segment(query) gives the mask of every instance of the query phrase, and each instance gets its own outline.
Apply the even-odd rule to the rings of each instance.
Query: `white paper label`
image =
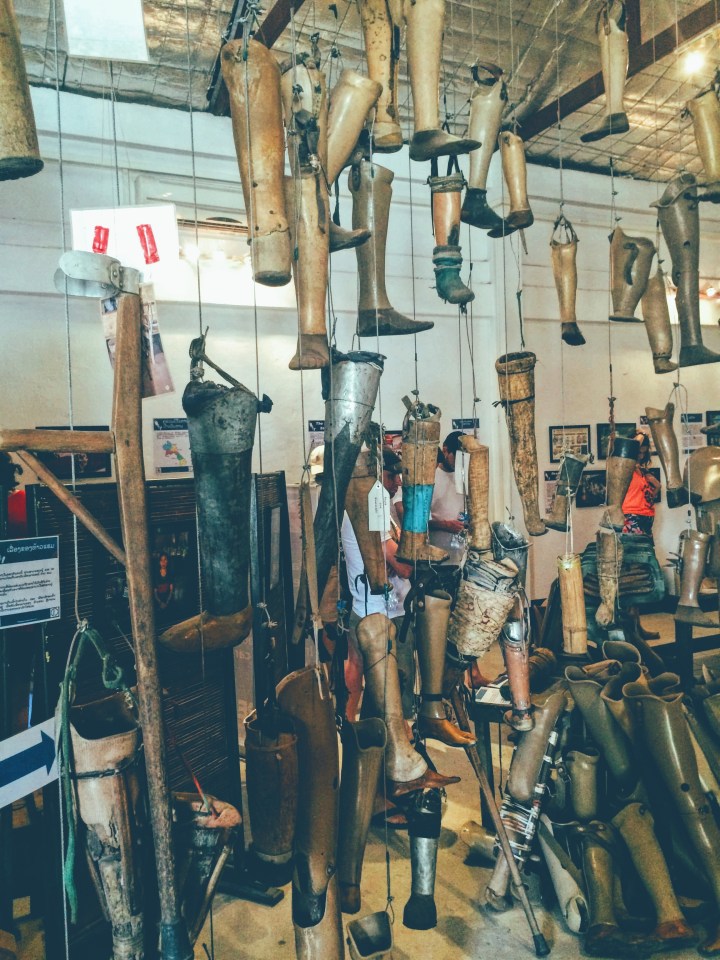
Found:
[[[389,529],[390,507],[390,498],[388,493],[380,481],[376,481],[368,495],[368,516],[369,520],[368,527],[369,531],[385,533]]]
[[[468,492],[467,485],[467,467],[469,463],[469,454],[459,449],[456,454],[454,475],[455,479],[455,489],[457,493],[464,494]]]

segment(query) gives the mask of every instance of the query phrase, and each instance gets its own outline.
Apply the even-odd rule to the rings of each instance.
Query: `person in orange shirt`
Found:
[[[641,534],[652,538],[652,530],[655,513],[655,503],[659,497],[660,483],[649,471],[650,459],[650,440],[646,434],[639,432],[633,438],[641,442],[636,464],[627,493],[622,505],[625,521],[622,532],[628,534]]]

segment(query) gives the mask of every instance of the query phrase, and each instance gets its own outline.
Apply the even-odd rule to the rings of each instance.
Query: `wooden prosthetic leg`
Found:
[[[610,238],[610,263],[613,312],[610,316],[610,321],[641,322],[635,315],[636,308],[646,291],[652,263],[656,250],[653,242],[644,237],[628,237],[620,227],[615,227]]]
[[[43,162],[40,156],[32,104],[18,27],[12,0],[0,0],[0,180],[9,180],[32,176],[43,168]]]
[[[584,345],[586,341],[577,324],[576,314],[577,270],[576,260],[577,254],[578,238],[571,223],[562,215],[556,222],[550,242],[553,272],[559,304],[562,327],[562,340],[572,346]]]
[[[605,118],[599,127],[582,135],[580,139],[584,142],[591,142],[629,131],[629,124],[624,105],[624,91],[628,65],[628,37],[625,31],[625,8],[623,3],[616,0],[607,0],[599,12],[596,25],[605,93]]]
[[[482,552],[490,550],[492,545],[492,533],[489,522],[489,448],[470,435],[462,435],[459,439],[461,447],[465,453],[469,454],[468,477],[468,509],[469,517],[468,540],[470,548]]]
[[[401,23],[396,19],[397,13],[389,0],[359,0],[358,4],[364,38],[369,77],[380,85],[382,90],[377,101],[374,120],[370,126],[375,152],[390,153],[401,149],[403,142],[402,131],[398,121],[397,88],[400,48]]]

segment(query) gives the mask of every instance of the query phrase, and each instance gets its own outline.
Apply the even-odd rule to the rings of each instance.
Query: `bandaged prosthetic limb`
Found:
[[[369,450],[361,450],[348,485],[345,501],[345,508],[352,526],[362,558],[370,592],[376,595],[383,594],[387,581],[386,565],[381,532],[369,530],[368,496],[378,479],[376,456]]]
[[[493,558],[498,561],[508,560],[518,569],[517,584],[524,588],[526,581],[529,547],[529,541],[511,525],[494,521],[491,525]]]
[[[636,870],[652,901],[656,916],[656,925],[649,937],[662,949],[678,949],[695,944],[696,938],[692,929],[687,925],[673,889],[668,867],[654,831],[654,822],[651,810],[639,803],[631,803],[622,809],[612,820],[612,824],[620,833],[629,851]]]
[[[605,116],[601,126],[580,136],[582,142],[592,142],[628,131],[629,123],[624,107],[624,91],[628,65],[628,37],[625,31],[625,9],[624,4],[615,0],[607,0],[598,14],[596,29],[600,50],[601,67],[605,92]]]
[[[655,373],[666,373],[677,369],[677,364],[672,361],[673,340],[664,273],[659,264],[656,273],[649,278],[646,288],[641,300],[641,309],[650,346],[652,351],[654,368]]]
[[[431,176],[428,180],[431,189],[433,230],[436,244],[433,251],[433,262],[438,296],[446,302],[463,305],[475,299],[475,294],[461,281],[460,272],[462,265],[462,252],[459,244],[460,226],[461,196],[465,181],[463,174],[459,171],[443,177]]]
[[[550,514],[545,521],[547,527],[564,532],[568,530],[568,519],[572,498],[576,495],[584,469],[588,461],[588,456],[583,454],[578,455],[566,450],[562,454],[557,478],[552,509]]]
[[[43,169],[43,162],[40,157],[33,110],[17,21],[12,0],[1,0],[0,5],[0,180],[10,180],[31,176]]]
[[[573,750],[566,753],[565,765],[570,778],[570,790],[572,810],[576,819],[580,821],[587,821],[595,819],[598,814],[598,763],[600,755],[597,750],[590,748],[583,750]]]
[[[360,910],[361,902],[360,886],[364,854],[387,737],[387,731],[383,719],[370,718],[354,723],[345,723],[342,728],[343,750],[340,795],[340,818],[338,852],[338,878],[341,908],[342,912],[353,914]]]
[[[440,409],[430,404],[413,403],[404,398],[407,410],[403,421],[402,444],[403,455],[402,468],[402,489],[403,507],[402,530],[397,552],[398,559],[407,563],[439,562],[447,558],[447,552],[428,543],[427,532],[437,464],[437,454],[440,438]]]
[[[411,895],[404,908],[403,917],[403,925],[411,929],[424,930],[434,928],[437,924],[437,912],[434,896],[438,844],[441,827],[442,804],[439,789],[430,789],[416,792],[407,811],[411,867]]]
[[[635,315],[636,308],[646,291],[653,259],[657,250],[651,240],[644,237],[628,237],[620,227],[616,226],[610,238],[610,265],[613,312],[610,316],[610,321],[641,322]]]
[[[452,599],[449,593],[442,590],[431,590],[423,593],[415,599],[414,607],[416,612],[415,631],[415,640],[421,679],[421,702],[418,714],[418,733],[420,737],[437,740],[451,747],[463,747],[476,742],[476,737],[461,730],[446,717],[443,703],[442,690],[448,629]]]
[[[670,401],[663,410],[649,407],[645,408],[647,420],[650,427],[653,442],[658,454],[666,479],[667,502],[670,509],[689,503],[689,494],[683,483],[682,475],[680,471],[678,442],[674,431],[673,422],[675,407]]]
[[[510,202],[510,209],[501,224],[488,231],[490,238],[501,238],[517,230],[531,226],[534,220],[527,193],[527,174],[524,144],[521,137],[506,129],[499,136],[499,142],[503,173]]]
[[[720,201],[720,103],[715,83],[703,91],[686,103],[686,108],[693,120],[694,133],[699,155],[702,161],[705,177],[703,198],[716,203]]]
[[[576,554],[566,554],[558,557],[557,563],[562,615],[563,653],[570,657],[584,657],[587,653],[587,624],[582,571],[580,557]]]
[[[469,158],[469,174],[467,190],[463,202],[461,216],[462,222],[486,230],[502,227],[503,220],[488,206],[486,185],[491,159],[496,146],[504,109],[507,104],[507,90],[500,67],[490,64],[479,64],[473,70],[474,84],[470,99],[469,136],[481,145],[471,152]],[[479,70],[484,71],[484,76],[480,76]]]
[[[532,536],[540,536],[547,532],[539,511],[539,489],[537,451],[535,433],[535,386],[534,379],[535,353],[524,351],[501,356],[495,363],[498,378],[500,401],[505,411],[510,443],[510,451],[516,486],[520,497],[527,532]]]
[[[417,333],[434,327],[433,321],[416,321],[400,314],[390,305],[385,286],[385,256],[392,190],[393,172],[364,158],[350,170],[348,182],[353,199],[353,229],[364,228],[371,230],[371,239],[356,249],[359,282],[358,321],[358,337],[369,337]]]
[[[576,263],[578,238],[571,224],[562,214],[555,223],[550,243],[553,274],[559,303],[562,332],[562,340],[570,345],[583,345],[586,341],[577,324],[576,311],[577,277],[577,267]]]
[[[610,526],[615,530],[622,531],[624,526],[625,518],[622,508],[637,462],[637,458],[640,447],[639,440],[616,436],[611,440],[606,465],[606,500],[607,508],[603,515],[603,524]]]
[[[527,626],[524,617],[520,619],[510,619],[504,625],[500,634],[500,644],[507,673],[512,709],[504,714],[504,720],[515,730],[521,732],[532,730],[534,724],[532,704],[530,698],[529,673],[529,646]]]
[[[413,749],[408,739],[403,714],[397,664],[395,627],[387,617],[378,613],[365,617],[357,627],[358,644],[363,657],[366,690],[378,715],[384,720],[387,730],[387,743],[385,755],[385,768],[390,796],[397,797],[425,788],[442,787],[459,781],[458,777],[446,777],[429,769],[423,757]]]
[[[247,43],[247,59],[243,58],[245,40],[232,40],[223,47],[221,53],[222,74],[228,90],[235,143],[249,228],[253,275],[256,282],[271,286],[283,285],[289,282],[291,274],[290,236],[283,189],[284,159],[284,138],[279,67],[271,51],[251,38]]]
[[[333,701],[323,672],[313,667],[307,667],[289,674],[277,686],[277,698],[280,709],[292,720],[297,736],[299,784],[294,849],[294,868],[292,890],[292,914],[296,937],[297,956],[305,958],[325,956],[334,960],[343,956],[339,903],[336,894],[329,896],[328,883],[335,877],[338,821],[339,771],[338,744]]]
[[[595,619],[599,626],[606,628],[615,622],[619,587],[619,580],[623,557],[623,547],[619,535],[612,529],[606,526],[601,526],[596,533],[597,555],[597,572],[600,598],[601,602],[595,613]]]
[[[490,550],[492,546],[492,533],[489,522],[489,448],[470,435],[464,434],[459,439],[461,449],[470,456],[467,468],[467,477],[468,485],[467,504],[469,517],[468,526],[468,544],[470,549],[482,552]]]
[[[676,304],[680,329],[679,367],[683,367],[720,361],[720,355],[703,346],[699,307],[699,216],[696,178],[690,173],[685,172],[680,174],[668,184],[660,200],[651,206],[657,206],[659,220],[663,235],[671,256],[672,266],[672,280],[677,289]]]
[[[689,530],[683,547],[682,558],[681,591],[675,615],[677,621],[703,626],[717,626],[717,615],[705,612],[700,607],[698,599],[702,582],[704,577],[712,539],[710,535],[696,530]]]
[[[629,703],[633,718],[633,727],[637,734],[641,748],[651,760],[660,777],[668,798],[680,818],[686,835],[690,841],[699,864],[709,883],[716,909],[720,903],[720,863],[716,854],[720,846],[720,833],[699,777],[696,757],[682,705],[683,694],[680,692],[657,696],[643,684],[634,683],[624,686],[623,695]],[[720,953],[720,929],[715,929],[698,950],[706,956]]]
[[[389,153],[401,149],[403,142],[402,130],[398,121],[397,88],[400,48],[401,21],[400,16],[401,5],[390,0],[361,0],[358,4],[360,15],[369,77],[380,85],[382,90],[377,101],[374,120],[371,124],[374,152]]]
[[[448,630],[448,653],[457,654],[461,665],[470,666],[476,659],[484,655],[498,638],[501,630],[515,603],[517,576],[517,569],[510,561],[500,562],[480,558],[476,555],[471,554],[465,566],[466,579],[461,581]]]
[[[586,929],[588,920],[588,907],[581,874],[566,852],[555,838],[551,822],[544,813],[540,818],[538,837],[541,849],[562,914],[568,927],[572,932],[581,933]]]

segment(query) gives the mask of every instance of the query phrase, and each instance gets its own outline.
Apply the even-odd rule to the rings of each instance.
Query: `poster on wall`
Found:
[[[720,411],[706,411],[706,424],[708,427],[720,424]],[[705,434],[707,446],[720,446],[720,431],[716,432]]]
[[[314,448],[324,444],[324,434],[325,422],[323,418],[320,420],[307,420],[308,444],[308,452],[311,452]]]
[[[474,430],[479,429],[479,418],[452,418],[452,430],[454,431],[459,430],[467,434],[472,434]]]
[[[155,475],[163,475],[169,473],[183,473],[192,474],[192,463],[191,459],[188,427],[186,418],[153,418],[153,455]]]
[[[550,462],[559,463],[564,451],[568,451],[578,455],[587,455],[591,454],[590,441],[590,425],[562,425],[549,427]]]
[[[111,453],[78,453],[74,454],[63,452],[38,452],[38,459],[52,471],[59,480],[71,480],[74,462],[75,480],[80,481],[92,479],[110,478],[112,474]],[[109,431],[109,427],[105,425],[95,425],[91,426],[73,426],[73,431]],[[38,425],[37,429],[70,431],[70,425],[58,426],[42,426]]]
[[[546,516],[551,512],[554,500],[557,479],[559,471],[544,471],[544,494],[545,504],[544,508]]]
[[[60,619],[59,536],[48,536],[0,541],[0,628],[8,628]]]
[[[681,413],[677,430],[680,447],[683,453],[687,454],[702,447],[706,446],[706,437],[701,431],[703,424],[703,414],[699,413]]]
[[[167,361],[160,333],[157,308],[153,283],[140,284],[142,335],[142,399],[174,392],[174,385]],[[100,300],[101,321],[111,368],[114,369],[117,331],[117,298],[112,297]]]

